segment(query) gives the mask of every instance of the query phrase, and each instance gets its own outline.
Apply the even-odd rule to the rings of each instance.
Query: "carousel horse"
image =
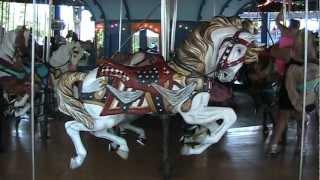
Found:
[[[103,64],[107,61],[114,63],[120,64],[133,67],[138,67],[149,66],[155,63],[159,60],[161,60],[160,55],[156,53],[152,53],[140,51],[133,54],[129,53],[117,53],[113,55],[110,59],[101,59],[97,61],[97,65]],[[127,123],[122,123],[118,126],[121,133],[125,134],[127,130],[131,131],[138,135],[137,141],[140,145],[144,145],[146,140],[146,135],[144,129],[138,127],[131,124],[131,122],[136,120],[141,116],[135,115],[126,115],[129,117],[125,117]],[[218,103],[226,101],[232,97],[232,91],[228,88],[216,81],[211,88],[214,93],[211,92],[210,103]],[[195,131],[197,131],[199,126],[191,126],[185,131],[191,133],[191,134]],[[116,145],[111,144],[109,149],[111,149]]]
[[[93,49],[94,51],[94,44],[93,42],[89,40],[85,41],[80,40],[78,34],[74,32],[71,30],[69,30],[66,36],[67,41],[72,42],[79,44],[84,51],[85,55],[83,58],[84,60],[88,60],[90,56],[90,55],[94,54]]]
[[[59,79],[57,92],[59,97],[59,110],[75,119],[65,123],[65,128],[75,147],[76,156],[70,159],[70,168],[76,168],[81,166],[87,154],[86,150],[81,141],[79,131],[87,131],[97,137],[112,141],[118,145],[117,154],[123,158],[128,158],[129,149],[125,139],[107,131],[113,127],[125,121],[125,114],[172,114],[179,113],[188,124],[201,126],[203,131],[199,131],[188,139],[181,152],[186,155],[199,154],[206,150],[209,146],[219,141],[227,130],[236,120],[237,116],[231,108],[221,107],[209,107],[208,103],[211,95],[211,88],[216,78],[223,83],[232,81],[243,64],[257,61],[257,56],[261,48],[254,43],[255,38],[252,34],[242,31],[241,20],[237,18],[216,17],[210,21],[203,23],[191,33],[189,37],[178,50],[176,58],[167,63],[162,58],[151,66],[131,67],[108,62],[104,63],[88,73],[76,72],[68,72]],[[79,86],[81,90],[79,98],[75,98],[72,90],[72,86]],[[189,142],[198,144],[190,146]]]
[[[64,73],[68,71],[75,71],[81,58],[83,57],[85,53],[83,48],[81,47],[79,43],[75,42],[66,42],[66,44],[60,45],[60,47],[55,51],[54,51],[49,59],[50,70],[52,71],[52,76],[53,86],[56,87],[57,82],[60,76]]]
[[[295,58],[296,63],[290,65],[288,68],[286,73],[285,86],[287,90],[289,99],[298,117],[302,117],[303,104],[304,72],[304,30],[302,30],[297,37],[297,42],[294,48],[295,50],[293,54]],[[307,50],[308,56],[306,84],[306,108],[307,118],[305,123],[307,123],[311,117],[311,113],[314,109],[319,116],[319,81],[320,83],[319,74],[319,68],[318,70],[319,62],[319,57],[317,52],[316,43],[317,38],[312,32],[308,31],[308,48]],[[301,138],[301,123],[297,123],[298,138]]]
[[[149,66],[153,64],[157,61],[161,59],[159,54],[151,53],[141,51],[133,54],[131,53],[116,53],[112,55],[110,59],[101,59],[97,60],[96,65],[100,65],[107,62],[111,62],[113,63],[120,64],[133,67],[138,67]],[[132,131],[133,132],[138,135],[137,139],[136,141],[141,145],[145,145],[146,138],[146,134],[143,128],[138,127],[131,124],[131,122],[137,120],[138,118],[142,116],[136,115],[125,115],[126,123],[122,123],[117,126],[119,129],[121,134],[126,134],[126,130]],[[111,143],[110,146],[110,150],[117,145]]]
[[[12,31],[7,32],[4,36],[3,43],[1,44],[0,55],[0,78],[1,80],[0,85],[2,89],[4,99],[6,100],[7,108],[4,114],[10,116],[14,116],[16,120],[16,128],[17,130],[21,119],[28,119],[27,111],[30,109],[30,103],[28,102],[30,97],[30,88],[31,66],[30,62],[31,57],[30,55],[31,49],[30,32],[23,27]],[[40,93],[40,90],[45,88],[48,84],[48,74],[49,72],[47,66],[43,63],[39,62],[37,57],[42,55],[36,52],[35,73],[35,87],[36,93]],[[38,96],[40,101],[44,101],[43,97],[44,93]],[[40,105],[39,112],[44,107]],[[41,47],[36,44],[36,48]]]
[[[1,88],[6,92],[12,94],[22,97],[21,99],[14,102],[14,107],[24,107],[20,111],[16,111],[15,114],[17,117],[23,114],[30,108],[30,104],[26,103],[29,98],[30,84],[27,80],[29,77],[24,64],[26,63],[26,57],[28,53],[29,38],[30,32],[23,28],[19,29],[10,31],[5,34],[1,45],[0,54],[0,80],[1,78],[0,84]]]

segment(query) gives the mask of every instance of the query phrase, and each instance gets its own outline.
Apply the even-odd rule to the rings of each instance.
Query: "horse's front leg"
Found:
[[[129,152],[129,148],[128,148],[126,140],[121,137],[117,136],[116,135],[109,132],[108,132],[104,129],[105,130],[95,131],[91,133],[97,137],[105,139],[112,141],[112,144],[110,145],[116,146],[116,152],[121,158],[126,159],[128,158]]]
[[[144,129],[131,124],[131,122],[132,122],[138,119],[141,116],[135,115],[127,115],[129,114],[125,115],[124,123],[119,124],[119,129],[120,127],[121,132],[127,130],[131,131],[137,134],[138,136],[137,142],[141,145],[143,145],[145,144],[146,136]]]
[[[14,102],[14,106],[15,108],[24,106],[28,100],[30,96],[27,92],[25,95],[24,93],[24,95],[21,99],[17,100]]]
[[[30,95],[26,93],[22,98],[14,102],[15,113],[15,117],[19,117],[25,114],[26,114],[26,113],[31,107],[30,103],[28,103],[28,101],[30,97]]]
[[[92,131],[86,127],[81,123],[77,121],[69,121],[65,123],[65,128],[67,133],[71,139],[74,145],[76,152],[76,156],[70,159],[70,167],[71,169],[75,169],[81,166],[87,154],[87,152],[81,140],[80,133],[80,131]]]

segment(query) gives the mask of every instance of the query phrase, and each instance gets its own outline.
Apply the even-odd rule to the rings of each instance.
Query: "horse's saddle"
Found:
[[[101,114],[102,116],[121,113],[128,112],[126,113],[142,114],[150,112],[164,112],[165,110],[163,99],[157,90],[152,86],[155,84],[165,88],[171,89],[173,84],[173,76],[175,72],[169,67],[162,58],[154,62],[154,64],[140,67],[131,67],[110,62],[106,62],[98,67],[97,78],[106,77],[106,82],[105,84],[107,91],[104,98],[105,102],[104,108]]]

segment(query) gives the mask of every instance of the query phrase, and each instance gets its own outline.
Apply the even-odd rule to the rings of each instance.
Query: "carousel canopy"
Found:
[[[81,1],[83,0],[53,0],[54,4],[62,5],[63,3],[63,5],[80,6],[84,5],[85,4]],[[30,0],[0,0],[2,1],[9,2],[26,3],[31,3],[34,1]],[[49,0],[36,0],[37,3],[43,4],[47,4]]]
[[[280,11],[283,0],[178,0],[178,21],[194,21],[207,20],[217,15],[233,16],[243,12],[256,12],[267,11],[269,12]],[[95,20],[101,20],[103,16],[108,20],[118,20],[120,11],[120,0],[53,0],[54,4],[60,4],[78,6],[86,6],[92,13]],[[123,8],[123,18],[129,20],[142,20],[146,19],[151,20],[160,20],[160,0],[123,0],[124,5]],[[304,11],[304,0],[287,0],[292,11]],[[318,6],[318,0],[309,0],[310,4],[310,10],[316,10]],[[32,3],[32,0],[4,0],[9,2]],[[47,3],[49,0],[37,0],[38,3]]]

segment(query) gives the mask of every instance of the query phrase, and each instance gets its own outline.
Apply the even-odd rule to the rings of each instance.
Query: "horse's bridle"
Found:
[[[245,58],[243,57],[237,60],[230,63],[229,64],[228,59],[231,53],[231,51],[235,44],[241,44],[248,47],[249,46],[253,43],[251,42],[239,37],[239,36],[242,32],[246,32],[243,30],[238,30],[233,36],[228,38],[224,39],[219,48],[220,49],[224,43],[228,41],[232,43],[225,49],[225,50],[218,62],[217,68],[209,72],[204,74],[199,72],[192,72],[192,68],[189,68],[187,65],[179,63],[177,60],[176,62],[174,57],[173,59],[174,63],[179,67],[187,71],[191,72],[191,75],[187,76],[190,78],[209,77],[209,75],[214,73],[217,71],[227,69],[233,66],[235,66],[245,61]]]
[[[228,62],[228,59],[235,44],[241,44],[248,47],[249,46],[253,43],[239,37],[240,33],[245,32],[241,30],[240,30],[236,32],[233,37],[226,38],[221,44],[219,50],[225,42],[229,41],[230,43],[226,49],[224,51],[218,62],[217,70],[223,70],[232,67],[244,62],[245,61],[244,57],[232,62]]]

